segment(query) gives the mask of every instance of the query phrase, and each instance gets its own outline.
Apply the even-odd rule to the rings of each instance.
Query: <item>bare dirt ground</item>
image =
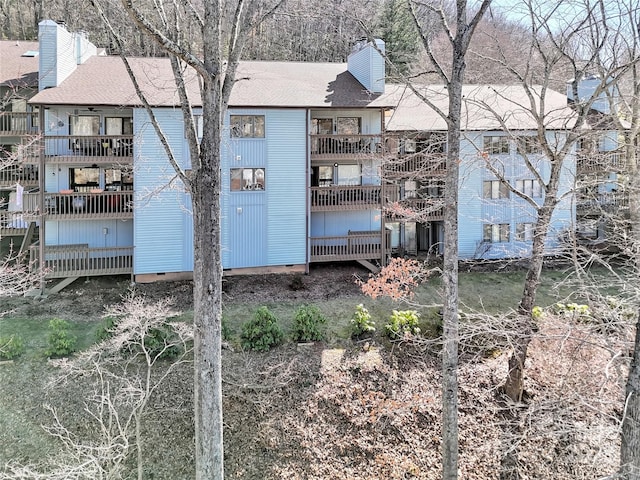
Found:
[[[223,351],[225,478],[258,480],[271,479],[440,479],[441,420],[439,348],[412,343],[392,344],[380,336],[334,348],[320,343],[303,347],[290,343],[267,353]],[[599,350],[570,350],[583,348],[588,342],[570,340],[581,336],[594,338],[585,326],[567,336],[565,327],[541,325],[541,331],[550,330],[555,341],[533,342],[527,384],[531,400],[524,413],[518,452],[522,478],[566,480],[603,477],[615,471],[618,431],[614,420],[621,389],[616,379],[600,375],[596,366],[608,363]],[[21,413],[7,426],[0,414],[0,429],[13,428],[12,440],[0,447],[0,459],[25,461],[56,454],[61,446],[49,440],[35,440],[27,432],[52,421],[41,405],[47,402],[65,412],[63,420],[80,436],[93,434],[94,427],[83,409],[90,387],[80,382],[52,390],[43,377],[56,374],[46,363],[17,363],[0,372],[0,404],[19,405]],[[460,368],[460,479],[498,479],[501,455],[517,441],[503,433],[505,406],[497,394],[506,370],[506,354],[495,357],[464,360]],[[192,371],[187,366],[172,375],[169,382],[155,397],[145,421],[143,454],[145,479],[193,479]],[[239,276],[225,279],[225,303],[259,305],[267,302],[308,301],[321,305],[324,300],[361,295],[354,276],[367,277],[368,273],[357,265],[325,265],[314,268],[309,276],[281,275]],[[126,278],[105,278],[76,283],[56,296],[41,300],[11,299],[13,314],[46,319],[58,315],[74,321],[92,321],[101,316],[106,305],[117,303],[131,286]],[[170,294],[181,309],[188,310],[193,302],[190,281],[136,285],[135,290],[152,301]],[[598,393],[599,409],[589,409],[580,404],[586,388]],[[562,381],[553,377],[562,370]]]

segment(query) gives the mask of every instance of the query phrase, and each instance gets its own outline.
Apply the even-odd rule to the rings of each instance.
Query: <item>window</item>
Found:
[[[518,151],[521,155],[526,154],[534,154],[541,153],[542,150],[537,138],[533,136],[521,136],[516,139]]]
[[[356,135],[361,133],[361,121],[360,117],[338,117],[336,127],[336,133],[340,135]]]
[[[88,191],[91,189],[98,188],[100,179],[100,169],[96,167],[87,167],[85,168],[70,168],[69,171],[70,178],[69,179],[70,189],[77,191]]]
[[[509,189],[506,183],[498,180],[494,180],[490,181],[483,181],[483,198],[488,199],[498,199],[509,198]]]
[[[264,115],[230,115],[231,131],[231,136],[238,138],[265,138],[265,119]]]
[[[312,133],[320,135],[329,135],[333,134],[333,119],[329,118],[312,118]]]
[[[234,168],[230,170],[230,179],[231,177],[230,188],[231,191],[253,190],[265,190],[265,170],[262,168]]]
[[[333,166],[318,166],[318,186],[331,186],[333,183]]]
[[[529,242],[533,240],[533,235],[534,223],[517,223],[516,226],[516,230],[515,237],[517,241]]]
[[[485,224],[483,227],[483,241],[491,243],[500,243],[509,242],[510,238],[510,231],[509,224]]]
[[[337,165],[338,185],[361,185],[361,169],[360,165],[354,164],[356,165]]]
[[[133,135],[133,119],[130,117],[105,117],[105,124],[106,126],[105,131],[106,135]]]
[[[484,144],[483,148],[486,153],[491,154],[509,154],[509,137],[503,136],[484,136]]]
[[[516,180],[516,190],[530,197],[542,197],[542,190],[540,184],[537,180],[527,179],[522,180]]]
[[[100,127],[100,117],[96,115],[94,116],[72,116],[70,124],[70,134],[80,136],[95,136],[99,135]]]

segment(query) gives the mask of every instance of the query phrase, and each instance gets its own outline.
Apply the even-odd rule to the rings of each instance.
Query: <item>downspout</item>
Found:
[[[45,136],[44,132],[45,120],[45,112],[44,105],[39,105],[39,132],[40,138],[38,139],[39,149],[39,175],[38,179],[39,189],[38,201],[39,217],[39,254],[40,292],[44,296],[46,283],[45,280],[45,217],[45,166]]]

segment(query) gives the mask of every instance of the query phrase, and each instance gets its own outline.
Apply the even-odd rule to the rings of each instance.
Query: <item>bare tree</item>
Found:
[[[154,10],[129,0],[122,0],[122,6],[137,28],[159,45],[169,56],[181,105],[192,165],[190,173],[182,170],[175,158],[150,105],[138,87],[136,88],[171,164],[191,196],[194,228],[194,307],[195,344],[194,351],[195,374],[194,403],[196,430],[196,479],[223,479],[223,445],[221,355],[222,272],[221,253],[220,166],[223,119],[235,80],[235,74],[247,37],[252,28],[274,12],[280,2],[276,1],[268,5],[257,0],[219,1],[207,1],[202,5],[188,1],[156,3]],[[200,101],[202,108],[202,139],[198,139],[191,102],[187,94],[187,77],[194,72],[197,76],[200,87]],[[125,63],[124,47],[107,17],[102,13],[103,20],[108,25]],[[197,39],[200,50],[193,52],[191,39]],[[98,2],[94,1],[96,8],[104,13]],[[128,67],[133,83],[138,84]]]

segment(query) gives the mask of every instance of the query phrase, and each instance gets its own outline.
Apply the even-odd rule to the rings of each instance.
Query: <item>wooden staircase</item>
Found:
[[[38,241],[38,227],[35,221],[30,221],[24,236],[19,252],[19,257],[28,259],[28,255],[29,247],[33,244]]]

